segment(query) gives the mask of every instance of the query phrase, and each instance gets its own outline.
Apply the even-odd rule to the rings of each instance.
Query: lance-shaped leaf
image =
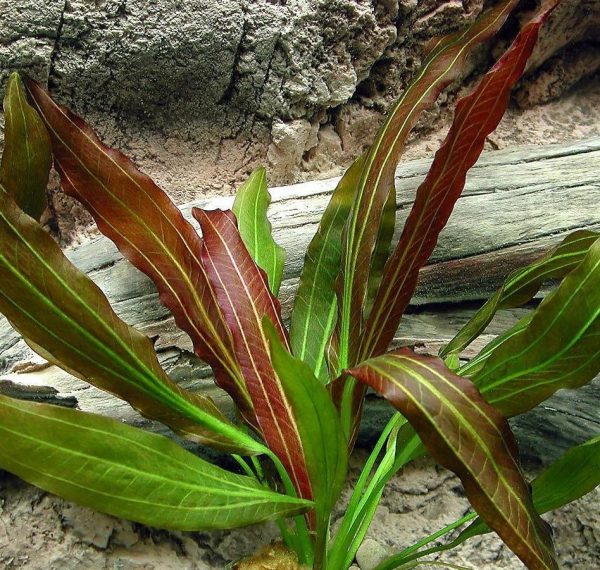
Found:
[[[565,277],[557,289],[547,296],[535,311],[506,333],[489,348],[481,352],[485,359],[482,367],[477,359],[462,368],[460,374],[469,375],[487,400],[508,416],[517,414],[532,408],[561,388],[576,388],[592,380],[600,370],[600,241],[596,240],[581,263]],[[474,365],[478,371],[473,374]]]
[[[307,250],[291,317],[290,342],[294,355],[307,363],[322,383],[329,382],[326,354],[337,317],[337,301],[335,285],[339,272],[341,260],[341,244],[343,227],[347,220],[358,183],[362,165],[362,156],[348,169],[338,184],[322,217],[318,229]]]
[[[226,420],[209,398],[191,395],[172,382],[160,366],[151,341],[117,317],[101,290],[84,274],[71,264],[54,241],[37,222],[22,212],[7,193],[0,192],[0,310],[33,348],[69,372],[127,401],[145,416],[163,422],[186,437],[213,446],[245,453],[259,453],[264,449],[250,437]]]
[[[64,190],[83,204],[94,218],[100,230],[115,243],[124,256],[153,280],[159,292],[161,301],[174,315],[177,325],[191,337],[196,354],[213,367],[218,384],[229,392],[247,420],[255,426],[251,404],[232,350],[232,342],[201,261],[201,240],[195,230],[165,193],[146,175],[139,171],[132,161],[118,151],[105,146],[93,131],[82,119],[58,104],[35,82],[28,81],[27,86],[35,106],[44,120],[52,141],[56,167],[59,172]]]
[[[390,254],[390,248],[395,229],[396,209],[396,196],[395,185],[392,185],[383,209],[381,219],[379,232],[376,242],[371,264],[371,269],[369,277],[367,296],[364,312],[365,316],[369,314],[378,291],[384,271],[385,265]]]
[[[532,493],[535,506],[539,513],[545,513],[561,507],[582,497],[600,485],[600,435],[567,451],[562,457],[543,471],[532,481]],[[463,542],[468,538],[489,532],[489,527],[480,519],[476,519],[455,541]]]
[[[99,511],[157,527],[180,530],[227,529],[298,514],[310,507],[309,502],[272,492],[251,478],[234,474],[212,465],[180,447],[166,437],[150,433],[101,416],[44,404],[26,402],[0,396],[0,467],[45,490]]]
[[[394,184],[395,168],[407,136],[423,110],[433,104],[442,90],[457,77],[470,50],[479,43],[492,37],[504,23],[508,15],[517,2],[513,0],[502,2],[484,14],[466,31],[439,42],[426,60],[422,68],[393,109],[389,117],[377,135],[365,159],[343,243],[342,278],[340,297],[340,358],[342,367],[356,362],[363,325],[363,315],[366,299],[373,252],[375,248],[383,210],[391,188]]]
[[[566,505],[582,497],[600,485],[600,435],[569,450],[557,461],[547,468],[533,480],[531,485],[533,501],[537,511],[542,514]],[[490,528],[479,518],[472,515],[467,515],[455,523],[458,524],[474,521],[451,542],[408,555],[399,554],[392,557],[377,567],[377,570],[389,570],[400,567],[408,561],[418,559],[424,556],[453,549],[473,537],[491,532]]]
[[[271,199],[267,186],[266,171],[263,167],[259,167],[252,173],[248,179],[238,190],[232,209],[238,221],[239,232],[250,254],[259,267],[266,273],[271,291],[277,296],[282,279],[286,253],[284,249],[276,243],[272,236],[272,228],[267,216],[267,212]]]
[[[8,79],[4,101],[4,114],[5,118],[4,147],[0,169],[0,182],[22,209],[32,217],[39,220],[47,205],[46,188],[52,163],[51,142],[43,122],[33,107],[28,104],[19,74],[15,72]]]
[[[308,365],[290,354],[281,341],[271,322],[265,318],[264,329],[269,341],[272,362],[293,412],[304,447],[307,467],[310,478],[317,515],[317,540],[325,540],[328,533],[330,515],[344,485],[348,462],[347,443],[344,437],[336,408],[326,387],[317,379]],[[322,548],[317,547],[316,552],[322,552]]]
[[[403,414],[413,426],[434,458],[459,476],[465,488],[467,497],[478,513],[528,567],[534,569],[557,568],[550,531],[535,511],[527,485],[518,466],[516,443],[507,422],[493,407],[486,403],[472,383],[448,370],[441,359],[414,354],[408,348],[366,361],[348,373],[379,392]]]
[[[527,267],[514,271],[506,280],[500,289],[483,305],[460,331],[440,352],[441,357],[458,354],[483,332],[498,310],[518,307],[528,302],[536,295],[543,283],[553,279],[559,279],[563,277],[576,267],[584,258],[590,247],[600,236],[597,232],[582,230],[571,234],[564,239],[560,245],[537,261]]]
[[[444,142],[436,154],[428,175],[418,189],[413,207],[408,217],[399,242],[387,263],[379,292],[368,320],[361,343],[361,357],[366,358],[383,352],[392,340],[404,311],[407,307],[417,283],[419,270],[429,258],[463,188],[467,172],[475,163],[483,149],[486,137],[495,129],[502,117],[508,104],[511,90],[522,74],[537,39],[539,29],[556,4],[558,0],[545,1],[539,11],[524,27],[510,47],[480,82],[474,91],[457,103],[453,123]]]
[[[301,497],[308,498],[312,497],[303,444],[290,404],[271,362],[268,340],[264,332],[262,322],[265,317],[272,322],[283,345],[288,348],[287,334],[281,320],[279,302],[270,292],[264,272],[258,267],[249,254],[238,231],[234,214],[230,211],[213,210],[208,212],[194,207],[193,214],[200,224],[204,238],[203,259],[207,272],[232,335],[234,347],[263,437],[271,449],[281,460]]]

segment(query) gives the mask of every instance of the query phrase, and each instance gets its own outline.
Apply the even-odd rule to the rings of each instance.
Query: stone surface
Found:
[[[374,570],[378,564],[379,564],[392,554],[389,549],[385,547],[379,542],[371,538],[366,538],[359,548],[356,555],[356,560],[360,570]]]
[[[103,139],[134,157],[179,203],[217,192],[231,192],[256,164],[267,163],[272,183],[287,183],[324,174],[333,175],[355,158],[370,140],[392,101],[401,93],[420,63],[422,45],[431,37],[456,29],[472,20],[488,2],[482,0],[425,2],[386,0],[163,0],[149,3],[141,0],[45,0],[3,3],[0,13],[0,87],[11,70],[22,70],[47,84],[56,97],[82,114],[98,129]],[[564,0],[544,30],[529,73],[516,95],[519,105],[526,107],[558,97],[581,80],[597,75],[600,0]],[[70,200],[53,190],[52,226],[64,242],[78,240],[78,232],[90,228],[90,219]],[[422,133],[440,125],[454,101],[455,85],[423,119],[417,129]],[[505,44],[514,25],[479,53],[473,63],[473,80]]]
[[[277,528],[272,524],[229,532],[189,533],[159,531],[96,513],[84,508],[72,506],[57,498],[24,484],[10,475],[0,473],[0,565],[8,570],[221,570],[277,538]],[[368,543],[378,552],[396,552],[464,515],[468,507],[458,480],[444,470],[431,464],[428,460],[420,460],[406,468],[390,482],[367,536]],[[554,531],[560,569],[591,570],[600,567],[600,488],[589,496],[546,516]],[[430,558],[468,568],[520,570],[524,567],[506,548],[496,536],[489,534],[469,540],[456,550]],[[366,456],[362,451],[353,458],[351,473],[354,481]],[[110,531],[108,542],[97,541],[96,526],[105,534]],[[343,511],[343,503],[334,517],[333,532]],[[344,493],[344,501],[349,498],[350,486]],[[358,566],[362,570],[372,566]]]

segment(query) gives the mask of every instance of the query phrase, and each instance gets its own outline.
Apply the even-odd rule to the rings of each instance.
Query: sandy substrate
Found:
[[[196,570],[222,569],[278,537],[274,524],[228,532],[188,533],[159,531],[101,514],[68,503],[25,484],[6,474],[0,481],[0,566],[7,569],[50,570],[108,569],[115,570]],[[421,460],[407,468],[390,482],[366,540],[357,557],[360,570],[369,570],[384,556],[399,550],[463,516],[468,508],[460,483],[449,472],[434,465],[428,460]],[[591,495],[545,517],[554,529],[560,567],[581,570],[594,570],[600,567],[600,489]],[[432,559],[476,569],[518,570],[524,567],[494,534],[469,540],[456,550]],[[359,466],[367,455],[361,450],[353,460],[352,478],[357,476]],[[278,566],[267,570],[287,570],[288,567]]]

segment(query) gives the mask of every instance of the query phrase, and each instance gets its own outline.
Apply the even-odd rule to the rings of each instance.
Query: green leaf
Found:
[[[506,420],[485,401],[471,382],[451,372],[440,359],[416,354],[406,348],[367,361],[347,372],[383,395],[412,425],[434,458],[459,476],[464,486],[467,497],[478,513],[529,568],[544,569],[557,569],[550,530],[535,511],[528,489],[517,462],[517,446]]]
[[[461,330],[440,352],[440,356],[444,357],[461,352],[478,336],[483,332],[498,310],[518,307],[528,302],[536,295],[543,283],[553,279],[561,279],[577,266],[584,258],[592,244],[600,237],[600,233],[582,230],[572,233],[563,240],[561,244],[537,261],[524,268],[516,270],[508,277],[503,285],[477,312]]]
[[[294,355],[308,364],[319,380],[325,384],[330,380],[326,355],[330,338],[334,329],[337,317],[337,300],[335,286],[340,269],[342,232],[348,217],[360,176],[363,156],[353,163],[339,182],[321,219],[318,229],[307,250],[291,317],[290,342]]]
[[[180,530],[228,529],[298,514],[309,509],[312,503],[269,491],[252,478],[234,474],[212,465],[180,447],[166,437],[148,433],[108,418],[51,405],[27,402],[0,396],[0,467],[45,490],[99,511],[156,527]]]
[[[4,149],[0,166],[0,182],[21,208],[32,217],[39,220],[47,205],[46,188],[52,163],[51,144],[49,136],[39,115],[27,102],[24,90],[18,73],[14,72],[9,78],[4,99],[5,131],[4,136]]]
[[[265,271],[272,293],[277,296],[281,284],[286,254],[285,250],[275,242],[272,236],[272,228],[267,216],[268,207],[272,199],[267,188],[266,172],[263,167],[259,167],[252,173],[248,179],[238,190],[232,209],[238,221],[238,227],[243,241],[256,264]]]
[[[583,261],[565,277],[557,289],[547,296],[535,311],[523,319],[471,362],[463,367],[460,373],[471,377],[486,399],[506,415],[511,416],[531,409],[561,388],[578,388],[593,379],[600,371],[600,240],[596,240],[590,247]]]
[[[326,541],[331,511],[340,494],[345,481],[348,460],[347,443],[343,435],[336,407],[333,403],[327,389],[315,376],[308,365],[291,355],[282,343],[273,325],[268,319],[263,319],[263,327],[269,341],[271,359],[295,418],[303,447],[317,511],[317,541]],[[317,548],[317,552],[322,552],[323,548]]]
[[[145,416],[162,422],[187,438],[227,450],[242,453],[262,453],[265,448],[228,421],[208,397],[190,394],[171,381],[159,364],[151,340],[123,322],[114,312],[104,294],[87,276],[72,265],[54,241],[37,222],[22,212],[7,193],[0,191],[0,310],[28,343],[44,357],[99,388],[123,398]]]
[[[541,514],[555,509],[574,501],[595,489],[600,483],[600,434],[584,443],[570,449],[558,460],[536,477],[532,483],[534,503]]]

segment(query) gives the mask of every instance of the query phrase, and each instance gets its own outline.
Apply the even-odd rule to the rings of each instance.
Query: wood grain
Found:
[[[466,187],[428,265],[423,269],[410,312],[403,321],[395,342],[419,346],[431,352],[447,341],[478,305],[496,288],[510,271],[536,258],[574,229],[600,229],[600,138],[567,144],[496,151],[485,154],[469,174]],[[101,237],[70,250],[67,256],[105,291],[120,317],[150,336],[159,336],[156,344],[161,361],[173,378],[191,389],[208,391],[222,406],[232,409],[227,397],[215,387],[205,366],[190,353],[191,345],[186,335],[177,329],[167,311],[160,305],[153,283],[124,260],[107,238]],[[118,417],[138,425],[150,425],[122,402],[77,380],[35,355],[4,319],[0,319],[0,391],[22,397],[52,401]],[[516,419],[514,424],[523,437],[523,451],[546,462],[572,443],[600,431],[600,412],[594,403],[600,395],[600,381],[581,391],[560,393],[537,410]],[[331,179],[272,189],[271,219],[277,241],[286,248],[288,256],[280,295],[285,315],[289,314],[305,251],[337,180]],[[407,216],[416,188],[426,173],[431,160],[417,160],[401,164],[396,173],[398,228]],[[195,202],[181,207],[186,217],[191,220],[191,207],[229,208],[233,200],[229,197]],[[489,340],[516,319],[520,311],[509,311],[498,317],[482,339]],[[367,413],[364,435],[368,438],[384,416],[377,401]]]

